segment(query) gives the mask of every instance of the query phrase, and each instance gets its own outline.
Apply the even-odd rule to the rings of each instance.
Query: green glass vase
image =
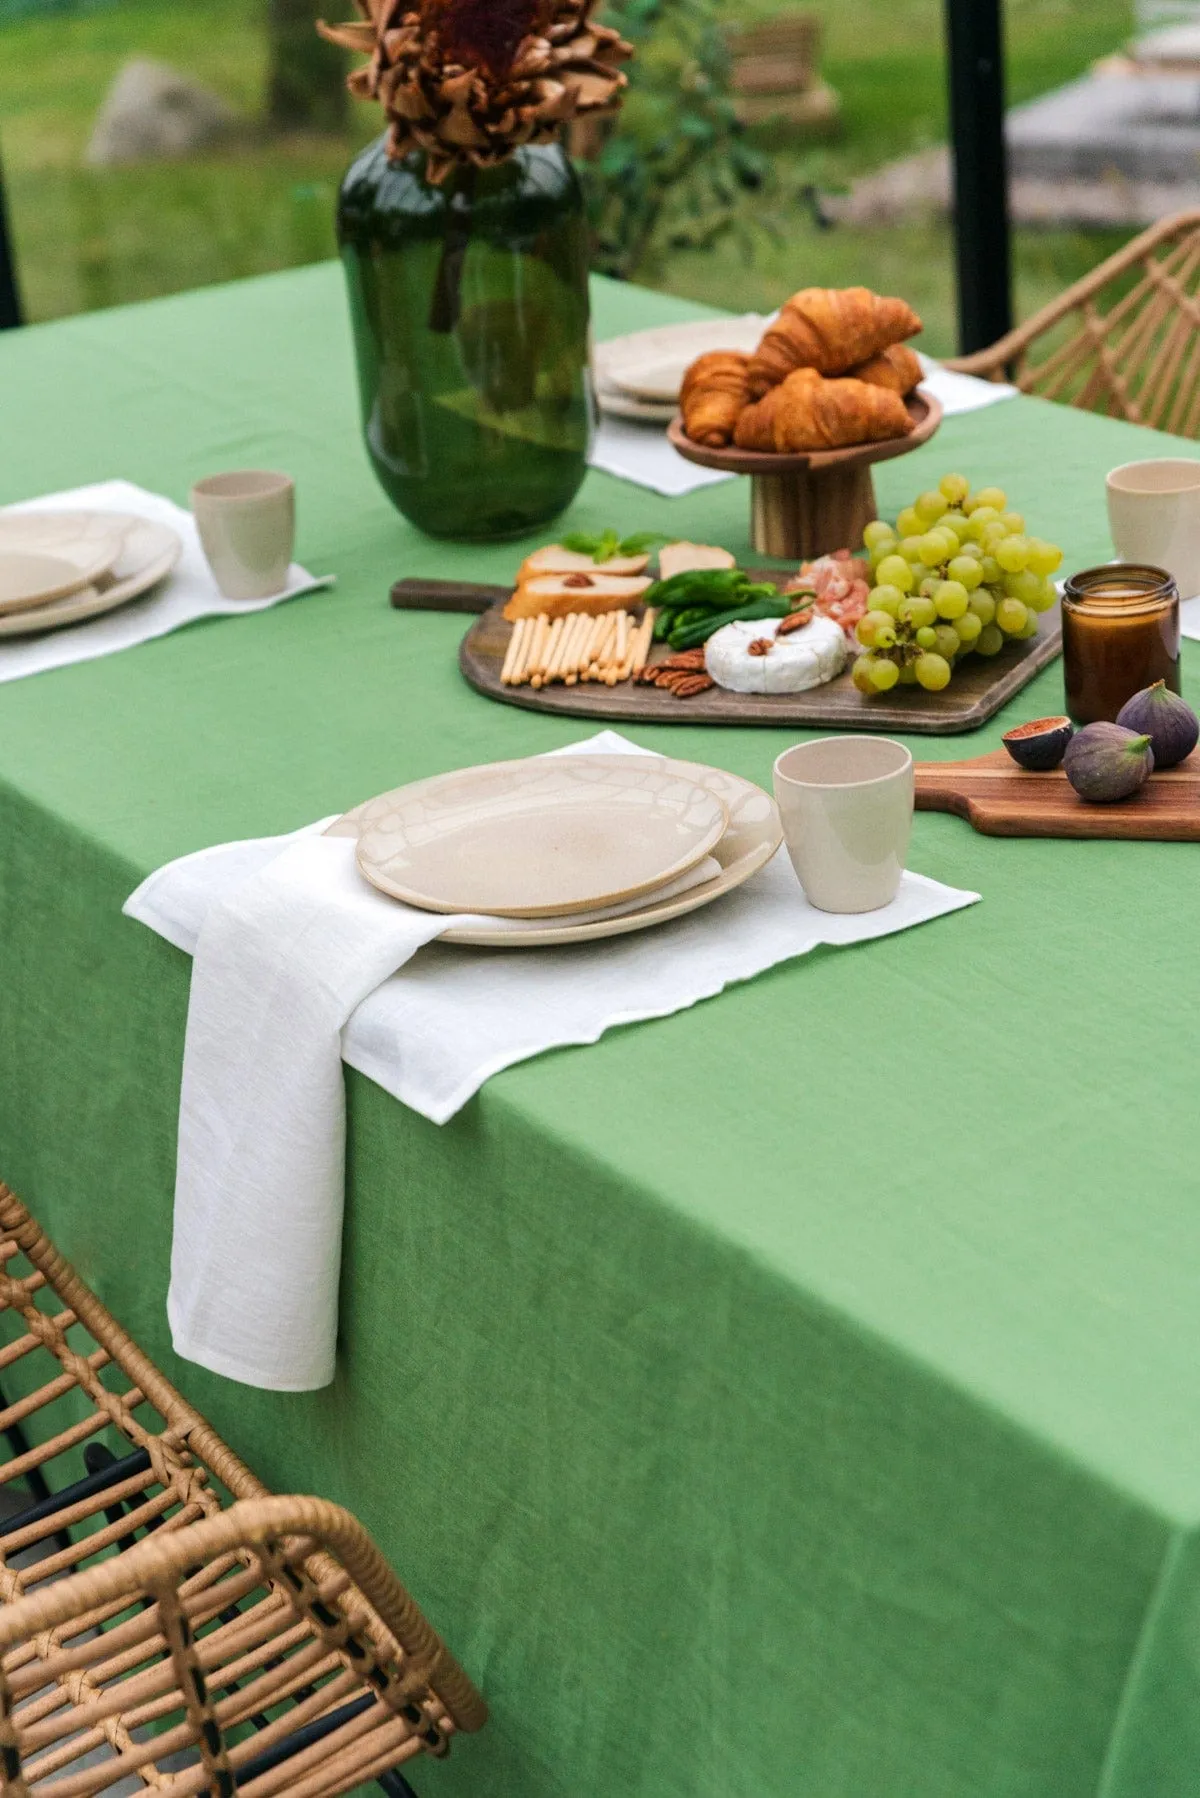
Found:
[[[348,285],[367,451],[384,490],[402,515],[428,534],[465,541],[517,537],[551,521],[571,502],[585,474],[594,414],[589,379],[588,235],[581,188],[560,145],[523,146],[496,168],[456,167],[439,187],[426,181],[420,153],[391,163],[383,136],[353,163],[341,187],[337,232]]]

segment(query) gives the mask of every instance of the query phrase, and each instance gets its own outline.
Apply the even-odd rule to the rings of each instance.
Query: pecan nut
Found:
[[[705,673],[687,675],[674,685],[673,691],[676,699],[687,699],[714,688],[716,684],[712,677]]]
[[[764,637],[753,640],[748,644],[746,653],[751,656],[758,657],[764,657],[770,653],[773,647],[773,639]]]
[[[815,608],[811,606],[790,614],[781,620],[777,632],[777,636],[784,636],[789,635],[809,624],[815,616]]]

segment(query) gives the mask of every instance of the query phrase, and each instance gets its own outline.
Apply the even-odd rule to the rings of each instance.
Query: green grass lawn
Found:
[[[332,252],[332,210],[340,175],[355,148],[378,129],[373,109],[359,106],[348,137],[270,139],[256,127],[265,73],[264,0],[112,0],[83,11],[0,24],[0,139],[28,312],[39,319],[318,259]],[[782,175],[836,187],[887,160],[941,140],[945,133],[942,0],[808,0],[825,21],[824,72],[843,98],[843,126],[837,141],[818,147],[785,146],[779,152]],[[908,295],[927,317],[929,347],[945,350],[954,342],[948,233],[932,226],[821,231],[798,209],[783,220],[781,241],[763,243],[749,263],[739,245],[667,255],[643,272],[655,285],[738,308],[769,306],[799,284],[859,282]],[[156,56],[219,88],[247,118],[246,140],[234,148],[187,163],[105,171],[84,169],[82,155],[99,102],[120,65],[134,54]],[[1084,71],[1094,58],[1117,47],[1131,32],[1130,0],[1008,0],[1009,85],[1014,100],[1029,98]],[[1082,233],[1020,232],[1016,241],[1019,311],[1025,316],[1120,240]],[[768,17],[782,10],[778,0],[723,0],[727,13]],[[352,9],[328,0],[334,17]]]

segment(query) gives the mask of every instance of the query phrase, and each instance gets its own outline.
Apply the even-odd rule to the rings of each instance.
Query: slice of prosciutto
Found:
[[[866,611],[870,584],[870,565],[865,559],[854,557],[848,549],[842,549],[801,564],[800,571],[783,586],[784,593],[803,590],[815,592],[815,610],[841,627],[850,647],[857,650],[859,646],[855,637],[855,626]]]

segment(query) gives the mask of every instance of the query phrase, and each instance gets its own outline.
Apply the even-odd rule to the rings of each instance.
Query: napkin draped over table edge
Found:
[[[287,836],[220,845],[173,861],[143,882],[122,909],[195,957],[184,1051],[169,1316],[176,1351],[224,1376],[274,1390],[309,1390],[328,1384],[334,1372],[344,1179],[345,1105],[342,1058],[432,1122],[446,1123],[494,1073],[552,1048],[597,1041],[609,1028],[671,1014],[822,944],[838,945],[885,935],[972,904],[980,897],[907,873],[896,901],[877,912],[850,916],[820,913],[807,904],[784,850],[739,889],[673,922],[589,944],[517,951],[440,947],[433,939],[464,919],[418,911],[379,894],[357,871],[353,839],[322,836],[327,819]],[[556,753],[650,753],[608,730]]]

